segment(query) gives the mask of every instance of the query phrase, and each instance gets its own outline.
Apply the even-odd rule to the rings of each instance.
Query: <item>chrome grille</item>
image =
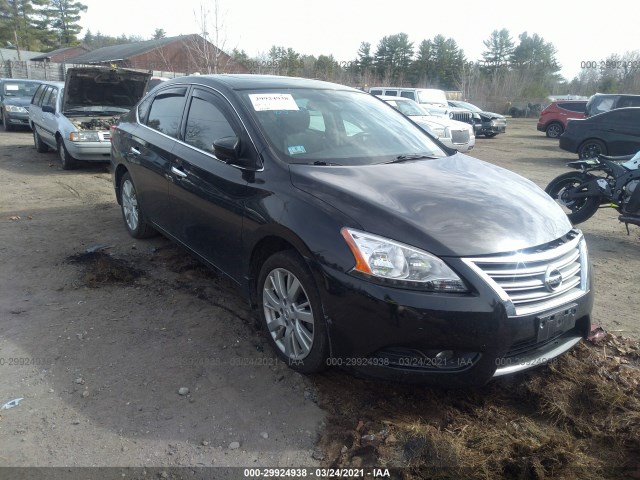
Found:
[[[511,315],[526,315],[556,307],[582,296],[588,288],[588,264],[586,244],[580,231],[574,229],[561,241],[556,241],[537,249],[503,255],[465,259],[465,263],[471,266],[508,304]]]
[[[469,131],[467,130],[455,130],[451,132],[452,138],[452,143],[457,144],[464,144],[469,142],[470,136]]]
[[[454,120],[463,122],[471,124],[473,123],[472,118],[472,113],[470,112],[463,112],[453,111],[451,112],[450,113],[450,118]]]

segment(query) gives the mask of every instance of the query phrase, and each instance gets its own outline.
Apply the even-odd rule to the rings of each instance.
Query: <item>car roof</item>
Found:
[[[41,83],[45,83],[45,80],[30,79],[14,78],[0,78],[1,83],[2,82],[6,82],[17,81],[31,83],[36,83],[40,84]]]
[[[290,77],[271,75],[237,74],[219,74],[217,75],[193,75],[175,78],[168,81],[167,83],[175,84],[186,83],[198,83],[210,86],[223,86],[232,90],[266,89],[281,88],[301,88],[339,90],[344,90],[365,93],[360,90],[355,89],[347,86],[323,81],[294,77]]]

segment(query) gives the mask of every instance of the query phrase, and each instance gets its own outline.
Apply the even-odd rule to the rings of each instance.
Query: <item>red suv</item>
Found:
[[[537,126],[537,131],[544,131],[549,138],[557,138],[563,133],[566,128],[568,119],[581,119],[585,118],[585,110],[587,101],[554,101],[541,112]]]

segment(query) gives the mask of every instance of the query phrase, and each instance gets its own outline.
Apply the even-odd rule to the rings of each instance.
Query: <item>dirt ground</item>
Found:
[[[93,165],[72,171],[61,171],[56,153],[36,154],[30,132],[0,132],[0,402],[23,398],[18,407],[0,411],[0,466],[145,466],[149,467],[264,466],[378,466],[401,467],[404,478],[426,478],[411,468],[425,464],[426,457],[439,459],[427,465],[433,478],[491,478],[492,471],[508,472],[514,478],[537,478],[580,464],[608,479],[607,462],[629,467],[628,459],[640,453],[637,442],[619,445],[610,439],[638,434],[638,417],[624,415],[637,406],[638,386],[626,378],[622,363],[637,368],[640,327],[637,310],[640,279],[640,229],[633,227],[629,236],[613,210],[602,210],[580,227],[585,233],[595,271],[596,299],[593,321],[611,333],[596,347],[585,346],[551,367],[467,393],[384,385],[355,379],[335,370],[311,378],[298,375],[276,360],[246,303],[229,283],[212,273],[163,237],[138,242],[127,235],[113,193],[110,174],[105,166]],[[535,130],[535,119],[509,119],[507,134],[491,139],[478,138],[471,155],[518,172],[542,186],[566,170],[565,163],[576,158]],[[623,418],[627,422],[591,423],[591,434],[576,413],[567,412],[566,404],[581,405],[595,419],[608,398],[602,395],[587,403],[581,395],[582,388],[619,393],[610,418]],[[530,445],[506,449],[502,438],[499,448],[482,442],[483,433],[507,429],[514,439],[523,430],[532,434],[548,454],[530,455]],[[452,472],[464,460],[482,463],[485,467]],[[580,375],[588,374],[606,381],[591,387]],[[573,446],[561,456],[549,454],[570,442]],[[454,439],[464,440],[465,450],[456,446]],[[589,455],[596,447],[605,453]],[[513,455],[514,465],[503,462]],[[636,340],[616,339],[619,334]]]

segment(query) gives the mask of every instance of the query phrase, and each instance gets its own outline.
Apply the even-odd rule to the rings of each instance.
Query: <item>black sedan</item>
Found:
[[[483,135],[487,138],[492,138],[501,133],[505,133],[507,124],[506,119],[503,115],[497,113],[484,111],[478,107],[468,102],[456,100],[449,100],[448,103],[450,107],[463,108],[469,110],[473,113],[473,119],[474,129],[476,136]]]
[[[632,107],[613,110],[583,119],[569,119],[565,132],[559,137],[560,148],[578,154],[580,159],[594,158],[601,154],[616,156],[631,154],[640,150],[640,107]]]
[[[119,121],[112,131],[112,170],[116,194],[128,232],[137,239],[159,232],[190,249],[202,261],[227,275],[258,310],[267,336],[276,353],[298,372],[312,373],[331,365],[356,370],[366,375],[397,380],[480,385],[491,378],[541,365],[568,350],[589,332],[593,298],[585,240],[554,201],[531,182],[511,172],[457,153],[447,153],[414,123],[378,99],[355,89],[318,81],[258,75],[184,76],[162,83]]]

